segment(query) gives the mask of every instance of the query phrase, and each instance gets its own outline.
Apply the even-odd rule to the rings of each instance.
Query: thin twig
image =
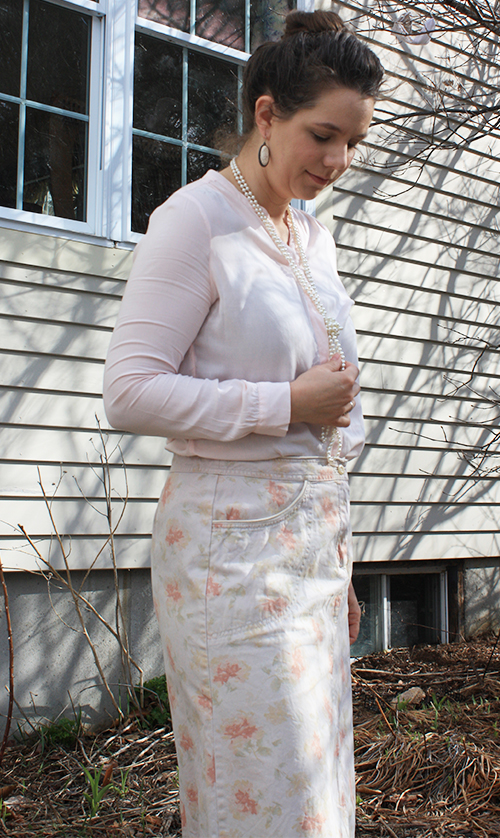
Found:
[[[9,648],[9,700],[6,724],[0,749],[0,766],[1,766],[6,747],[12,721],[14,698],[14,651],[12,629],[8,593],[3,571],[3,566],[0,556],[0,582],[2,586],[4,600]]]

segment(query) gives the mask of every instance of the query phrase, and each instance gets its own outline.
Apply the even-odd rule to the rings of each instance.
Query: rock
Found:
[[[399,694],[391,700],[391,706],[395,709],[402,709],[407,706],[414,706],[420,704],[425,699],[426,695],[424,691],[419,687],[412,687]]]

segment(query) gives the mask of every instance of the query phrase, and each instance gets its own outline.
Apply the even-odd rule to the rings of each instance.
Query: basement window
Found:
[[[367,572],[363,569],[353,575],[353,584],[362,609],[362,617],[359,638],[351,648],[351,656],[357,657],[377,651],[400,647],[447,642],[448,638],[447,577],[446,570],[417,573],[404,569],[388,573]]]

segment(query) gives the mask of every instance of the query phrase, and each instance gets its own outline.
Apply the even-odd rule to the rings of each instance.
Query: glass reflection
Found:
[[[41,103],[80,113],[88,114],[88,66],[90,47],[90,18],[55,5],[37,0],[31,0],[28,45],[28,62],[27,95],[28,99]]]
[[[370,575],[353,575],[353,584],[362,612],[359,635],[357,640],[351,647],[351,657],[358,657],[368,654],[382,648],[382,609],[380,585],[380,580],[378,576]]]
[[[198,0],[196,18],[196,34],[203,38],[241,50],[245,50],[245,0]]]
[[[182,49],[163,40],[137,33],[136,38],[134,76],[134,127],[145,131],[175,138],[180,138],[182,133]]]
[[[224,135],[236,131],[237,101],[237,71],[235,66],[200,53],[191,52],[189,58],[188,127],[188,141],[217,149]]]
[[[149,217],[155,208],[162,203],[175,191],[181,186],[181,147],[166,143],[134,135],[133,142],[132,212],[132,230],[141,233],[146,232]]]
[[[253,52],[258,46],[266,41],[274,40],[278,40],[284,31],[285,17],[288,12],[296,8],[296,4],[295,0],[274,0],[271,6],[266,0],[252,0],[250,7],[250,51]]]
[[[22,2],[13,3],[9,0],[0,0],[0,92],[14,96],[20,96],[21,41],[22,37]]]
[[[82,221],[86,221],[86,203],[85,188],[87,176],[86,168],[87,124],[79,120],[27,108],[26,120],[25,159],[23,209],[34,212]]]
[[[11,103],[0,101],[0,135],[2,139],[0,143],[0,204],[7,207],[16,208],[17,183],[17,161],[18,139],[19,106]]]
[[[188,151],[187,160],[187,181],[190,182],[197,180],[204,176],[209,169],[213,169],[218,171],[227,166],[230,159],[224,156],[222,158],[217,155],[212,155],[207,153],[196,151]]]
[[[245,19],[246,5],[250,4],[250,52],[263,42],[269,40],[277,40],[283,32],[285,14],[296,7],[296,0],[277,0],[271,4],[265,0],[221,0],[196,0],[195,34],[216,43],[227,45],[239,50],[245,51]],[[187,32],[190,32],[190,0],[138,0],[138,16]]]
[[[189,0],[139,0],[138,5],[138,16],[161,23],[186,32],[190,29],[190,4]]]

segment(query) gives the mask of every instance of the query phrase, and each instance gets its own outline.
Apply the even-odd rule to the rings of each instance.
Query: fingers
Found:
[[[342,370],[342,360],[340,354],[336,354],[328,361],[321,365],[328,368],[333,372],[345,371],[353,381],[357,379],[359,375],[359,369],[355,365],[348,361],[345,362],[344,370]]]

